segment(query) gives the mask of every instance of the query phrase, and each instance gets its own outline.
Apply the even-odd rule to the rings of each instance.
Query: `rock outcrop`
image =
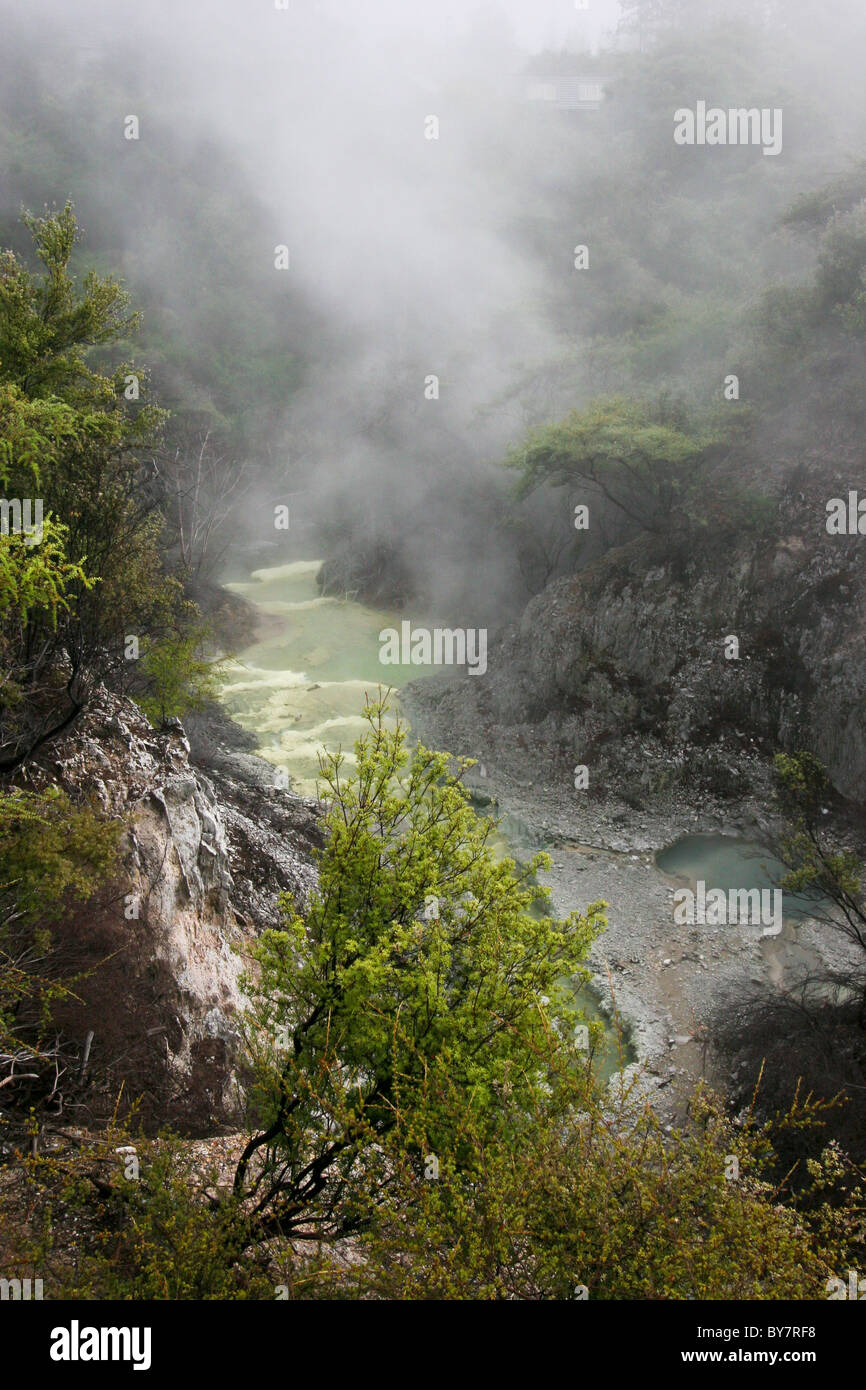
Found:
[[[866,800],[866,563],[863,538],[827,536],[822,491],[769,540],[746,537],[726,546],[709,540],[687,563],[659,553],[658,543],[641,538],[611,552],[582,572],[556,580],[530,602],[518,623],[491,649],[487,677],[457,681],[442,676],[416,683],[406,695],[422,730],[454,751],[535,768],[540,775],[564,777],[580,762],[593,769],[592,779],[637,797],[659,791],[677,777],[698,792],[704,783],[719,795],[740,795],[752,755],[766,757],[777,748],[809,748],[824,762],[839,794],[853,801]],[[736,637],[739,657],[728,659],[726,642]]]
[[[144,1117],[155,1124],[168,1120],[195,1133],[236,1119],[242,1085],[240,1015],[243,1005],[244,948],[262,928],[279,921],[278,896],[284,890],[301,902],[316,879],[310,855],[319,838],[316,806],[269,785],[274,771],[255,757],[224,748],[218,737],[205,738],[197,762],[180,722],[155,732],[136,705],[101,688],[69,734],[26,767],[20,781],[33,787],[59,786],[77,802],[88,801],[125,823],[119,876],[98,899],[65,918],[54,933],[81,973],[76,1002],[64,1009],[62,1021],[74,1039],[93,1033],[89,1065],[115,1093],[122,1081],[126,1097],[140,1100]],[[208,751],[216,758],[212,777],[204,768]]]

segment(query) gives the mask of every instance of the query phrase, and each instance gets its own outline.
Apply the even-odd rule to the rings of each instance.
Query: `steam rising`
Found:
[[[716,386],[734,330],[727,304],[780,278],[802,277],[811,255],[778,228],[778,215],[796,193],[849,166],[866,128],[861,72],[866,24],[857,2],[827,6],[680,4],[682,34],[716,30],[718,58],[647,75],[637,50],[645,34],[618,29],[619,6],[594,0],[586,11],[566,0],[499,0],[475,9],[461,2],[289,0],[286,10],[247,0],[152,1],[135,7],[37,0],[26,7],[0,4],[4,28],[28,53],[45,91],[71,89],[82,112],[82,137],[135,111],[145,140],[166,144],[166,182],[151,206],[112,200],[120,162],[133,154],[116,140],[101,159],[104,200],[122,227],[129,288],[156,284],[182,323],[194,316],[197,287],[172,257],[185,166],[201,182],[202,196],[234,201],[244,237],[224,250],[226,275],[252,265],[263,307],[284,306],[286,341],[303,361],[302,380],[286,381],[285,406],[237,520],[238,548],[264,540],[272,500],[291,494],[295,532],[316,537],[306,556],[339,548],[341,534],[381,542],[400,555],[427,610],[474,624],[514,613],[527,596],[509,537],[496,524],[509,481],[498,465],[504,451],[533,425],[557,418],[601,391],[642,389],[659,374],[701,400]],[[673,142],[673,110],[701,102],[785,109],[785,150],[773,161],[739,150],[702,162]],[[561,112],[526,99],[529,63],[536,75],[565,70],[603,73],[608,98],[599,113]],[[704,309],[706,326],[666,341],[664,361],[651,365],[611,349],[613,336]],[[740,182],[751,192],[749,225],[727,223],[724,199]],[[109,72],[125,93],[126,110],[99,109],[100,79]],[[287,244],[292,268],[281,279],[272,262],[276,245]],[[572,250],[577,242],[590,246],[590,270],[575,271]],[[567,529],[571,498],[544,502]],[[56,200],[76,195],[57,170]],[[424,396],[432,376],[439,378],[439,399]],[[424,138],[430,116],[438,120],[438,139]],[[201,340],[202,355],[221,346]]]

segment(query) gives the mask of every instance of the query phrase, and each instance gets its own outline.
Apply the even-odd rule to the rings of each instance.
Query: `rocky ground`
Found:
[[[822,962],[837,967],[849,958],[846,944],[816,925],[786,926],[780,938],[762,938],[754,927],[676,925],[671,902],[676,882],[655,868],[655,853],[687,833],[720,832],[761,840],[775,829],[769,760],[734,736],[713,756],[730,759],[739,784],[752,787],[747,795],[719,797],[703,786],[696,794],[678,777],[635,796],[641,765],[620,778],[611,768],[605,787],[581,791],[574,789],[573,760],[563,760],[560,740],[550,738],[550,725],[498,726],[486,717],[478,681],[434,677],[403,688],[400,702],[416,736],[429,745],[479,760],[466,779],[483,804],[490,798],[508,841],[520,856],[544,848],[552,858],[551,872],[541,877],[551,889],[553,907],[560,916],[600,899],[608,904],[608,928],[592,950],[593,985],[605,1012],[624,1021],[637,1060],[634,1071],[667,1123],[681,1123],[698,1077],[724,1088],[732,1078],[714,1049],[714,1022],[718,1008],[730,1000],[746,1000],[760,990],[791,984],[801,969]],[[645,769],[659,763],[659,749],[647,738]],[[700,749],[681,752],[682,768],[699,757]],[[626,740],[640,765],[641,740]],[[839,817],[839,836],[850,839],[850,828]]]

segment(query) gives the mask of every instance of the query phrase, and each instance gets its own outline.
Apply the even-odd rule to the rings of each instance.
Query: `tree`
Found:
[[[779,858],[790,869],[781,886],[789,892],[805,895],[813,900],[812,914],[816,920],[841,933],[864,954],[858,981],[852,982],[860,994],[859,1026],[866,1030],[866,908],[861,881],[862,868],[855,853],[834,847],[824,827],[825,804],[832,794],[829,778],[821,762],[811,753],[802,751],[791,755],[779,754],[774,758],[779,795],[786,823],[776,849]]]
[[[0,385],[0,483],[6,493],[14,493],[0,538],[0,654],[4,676],[0,688],[0,749],[8,753],[0,759],[0,766],[8,770],[68,725],[84,703],[77,698],[75,668],[58,681],[53,673],[66,624],[73,619],[77,600],[92,590],[95,581],[69,553],[69,528],[44,511],[42,498],[34,501],[61,450],[68,446],[77,429],[73,411],[59,401],[27,401],[16,386]],[[28,513],[16,521],[15,509],[24,507]]]
[[[530,914],[548,895],[531,877],[547,860],[541,854],[519,874],[510,860],[495,861],[489,843],[493,825],[476,817],[458,774],[449,771],[449,756],[417,746],[409,756],[402,727],[387,728],[385,701],[367,706],[368,734],[356,744],[357,775],[346,780],[341,753],[323,760],[328,843],[319,856],[319,885],[302,914],[286,900],[284,930],[267,932],[252,953],[259,972],[252,989],[251,1040],[257,1071],[256,1106],[262,1122],[245,1147],[235,1173],[234,1196],[248,1205],[258,1240],[270,1235],[338,1236],[365,1224],[390,1180],[385,1144],[395,1127],[409,1125],[418,1158],[454,1147],[464,1119],[454,1107],[435,1103],[441,1075],[471,1109],[476,1130],[490,1136],[499,1125],[503,1092],[526,1114],[555,1081],[549,1060],[560,1052],[577,1066],[587,1059],[572,1046],[577,1018],[572,983],[603,920],[601,903],[561,920]]]
[[[11,505],[38,503],[45,517],[43,537],[0,536],[0,646],[7,678],[0,690],[0,770],[10,772],[75,720],[99,680],[127,689],[137,677],[127,657],[127,637],[158,639],[188,629],[198,613],[164,572],[160,550],[163,520],[158,511],[152,466],[143,455],[158,436],[165,414],[147,400],[147,374],[125,362],[103,371],[92,360],[137,327],[125,293],[114,279],[87,274],[78,286],[70,265],[78,228],[69,203],[62,211],[39,218],[24,216],[44,271],[36,275],[11,252],[0,253],[0,482]]]
[[[671,22],[674,17],[671,13],[672,7],[679,11],[680,5],[672,6],[671,0],[620,0],[620,15],[619,28],[625,32],[633,33],[637,37],[639,51],[643,52],[647,43],[651,36],[656,36],[661,29]]]
[[[209,431],[205,431],[198,438],[197,447],[176,449],[173,458],[156,461],[156,472],[165,487],[167,519],[183,570],[194,580],[212,571],[224,554],[227,541],[219,552],[214,552],[213,542],[220,538],[239,501],[251,485],[247,464],[215,450]]]
[[[70,1115],[84,1090],[82,1061],[75,1047],[54,1024],[56,1006],[73,995],[77,977],[68,956],[58,951],[52,939],[52,925],[75,903],[84,903],[111,877],[117,861],[122,824],[99,818],[88,806],[73,806],[64,794],[54,789],[41,793],[18,790],[0,793],[0,1149],[25,1138],[34,1146],[47,1113]]]
[[[203,658],[198,652],[209,633],[205,627],[185,633],[174,633],[147,645],[142,662],[146,684],[137,701],[153,724],[163,724],[171,718],[178,718],[189,711],[199,710],[209,701],[216,699],[218,692],[217,682],[222,663]]]
[[[596,401],[581,412],[575,411],[559,424],[546,426],[532,432],[525,443],[507,456],[506,465],[522,473],[516,491],[523,498],[544,482],[556,487],[590,485],[641,529],[655,532],[666,531],[678,520],[685,520],[685,503],[697,490],[711,456],[714,439],[692,433],[680,413],[662,402],[654,406],[617,397]]]
[[[731,0],[620,0],[620,29],[637,35],[639,48],[642,53],[650,43],[675,31],[691,34],[696,27],[730,23],[732,9]],[[752,0],[749,4],[742,0],[740,18],[749,20],[753,23],[768,22],[771,18],[772,0]]]

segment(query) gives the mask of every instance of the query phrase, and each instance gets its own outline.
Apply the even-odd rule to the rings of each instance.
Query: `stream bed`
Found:
[[[389,667],[386,674],[378,659],[378,631],[399,623],[399,616],[367,607],[351,600],[319,595],[315,577],[321,561],[302,560],[254,571],[247,579],[224,579],[225,587],[241,595],[258,610],[262,620],[254,641],[226,666],[221,701],[234,720],[260,738],[260,756],[286,771],[293,790],[300,795],[315,796],[321,750],[342,747],[351,765],[354,744],[367,727],[362,713],[365,697],[375,698],[380,684],[396,688],[418,673],[411,668]]]
[[[304,796],[316,796],[320,752],[342,748],[351,771],[354,743],[367,727],[362,713],[365,697],[376,698],[380,685],[394,689],[392,713],[399,713],[399,687],[418,678],[418,668],[380,665],[378,633],[385,627],[399,627],[401,615],[365,606],[351,599],[320,596],[316,582],[319,560],[299,560],[254,570],[251,574],[227,573],[221,582],[253,605],[261,618],[253,641],[225,665],[220,702],[236,722],[259,738],[259,756],[286,771],[293,791]],[[608,1026],[596,1057],[595,1072],[605,1082],[634,1057]],[[594,993],[583,988],[576,994],[587,1019],[605,1021]],[[516,850],[499,832],[492,842],[494,853],[522,857],[523,846]],[[495,807],[475,805],[479,814],[489,814]]]

